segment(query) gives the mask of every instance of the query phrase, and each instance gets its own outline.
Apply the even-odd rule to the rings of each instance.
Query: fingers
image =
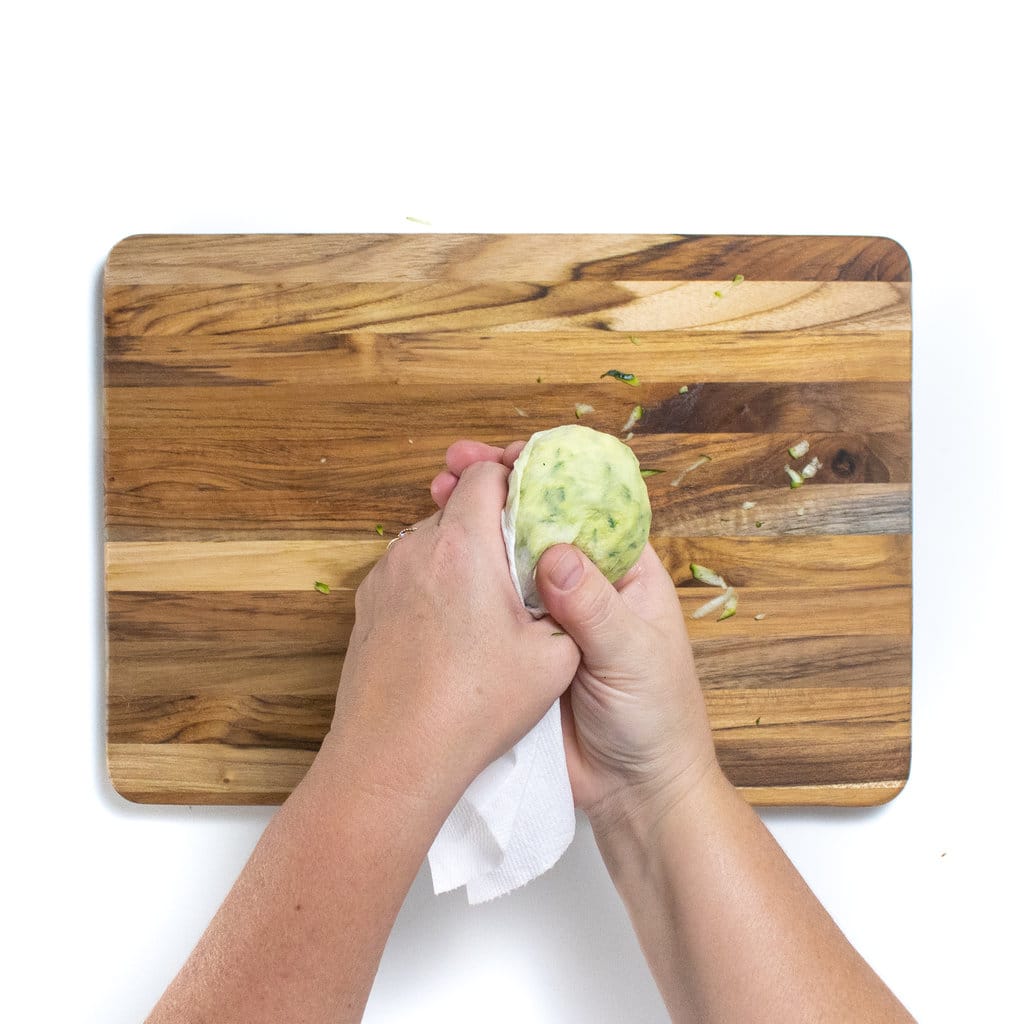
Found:
[[[501,460],[507,468],[512,469],[514,463],[525,446],[526,441],[516,441],[505,447]]]
[[[444,523],[459,523],[472,535],[492,535],[500,541],[499,517],[505,505],[507,494],[508,469],[497,462],[481,461],[468,466],[461,475],[444,508]]]
[[[485,461],[501,463],[504,449],[480,442],[469,440],[459,440],[452,444],[446,451],[445,463],[448,471],[458,478],[471,465],[478,462]]]
[[[587,557],[572,545],[553,546],[543,554],[537,565],[536,582],[539,593],[549,613],[575,641],[591,671],[599,671],[620,665],[632,634],[635,617],[621,596]]]
[[[516,459],[526,443],[522,441],[514,442],[504,449],[473,440],[458,440],[447,449],[445,461],[446,469],[433,478],[430,487],[431,496],[438,508],[444,508],[455,489],[462,474],[472,465],[478,462],[494,462],[511,469]]]
[[[431,483],[430,488],[431,497],[440,509],[444,508],[458,483],[459,478],[450,471],[446,470],[435,476]]]

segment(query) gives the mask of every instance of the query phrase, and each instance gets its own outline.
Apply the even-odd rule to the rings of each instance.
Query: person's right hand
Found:
[[[551,617],[574,639],[583,657],[567,697],[571,715],[564,716],[567,760],[576,801],[595,824],[610,824],[643,808],[656,816],[718,767],[705,707],[674,583],[649,543],[636,566],[613,587],[583,553],[571,545],[557,545],[543,553],[536,570],[537,587]]]

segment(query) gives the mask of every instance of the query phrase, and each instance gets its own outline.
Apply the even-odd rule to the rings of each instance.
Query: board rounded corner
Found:
[[[901,265],[906,268],[902,276],[909,284],[912,280],[912,265],[908,249],[900,242],[891,236],[885,235],[875,236],[875,240],[890,250],[892,262],[897,265]]]
[[[104,276],[121,262],[131,262],[131,251],[139,242],[152,238],[152,234],[140,233],[135,233],[124,236],[110,246],[103,263]]]
[[[119,774],[118,768],[113,762],[110,744],[108,742],[105,753],[105,779],[108,789],[108,796],[127,805],[140,805],[146,803],[137,790],[133,789],[128,778]]]
[[[897,798],[905,789],[909,780],[909,773],[901,779],[897,779],[893,780],[884,786],[881,786],[875,791],[878,798],[869,805],[879,807],[889,804]]]

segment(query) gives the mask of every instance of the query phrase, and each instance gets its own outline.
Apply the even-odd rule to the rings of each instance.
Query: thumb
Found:
[[[634,616],[615,589],[592,562],[574,546],[563,544],[548,549],[540,558],[535,575],[537,589],[550,615],[575,640],[590,671],[613,666],[622,659],[624,643],[628,646]]]

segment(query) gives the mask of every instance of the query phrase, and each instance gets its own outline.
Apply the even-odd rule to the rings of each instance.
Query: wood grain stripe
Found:
[[[601,370],[594,366],[591,384],[571,390],[536,387],[531,393],[513,386],[452,384],[443,390],[407,390],[384,384],[344,389],[280,384],[276,387],[186,388],[107,388],[104,419],[109,439],[200,440],[207,438],[272,441],[321,439],[358,440],[388,436],[408,439],[437,434],[439,422],[447,425],[450,437],[515,437],[570,421],[576,401],[591,404],[598,409],[618,409],[613,428],[617,433],[635,402],[647,409],[636,433],[804,433],[813,432],[878,433],[907,432],[910,425],[910,385],[899,383],[772,384],[761,382],[694,385],[687,394],[678,394],[678,383],[647,382],[636,390],[610,380],[600,383]]]
[[[848,485],[806,484],[799,489],[781,493],[777,487],[771,489],[737,486],[716,487],[700,491],[679,489],[678,497],[670,491],[660,491],[651,496],[659,534],[665,536],[711,537],[726,535],[778,535],[801,536],[853,534],[909,534],[911,527],[911,489],[909,484],[852,484]],[[756,501],[755,509],[743,510],[744,500]]]
[[[110,658],[164,657],[172,651],[181,658],[250,657],[343,653],[354,621],[354,591],[340,590],[324,595],[311,592],[113,592],[108,595],[108,646]],[[901,636],[910,633],[911,591],[907,586],[816,588],[738,587],[740,609],[735,617],[720,623],[711,616],[695,621],[688,616],[717,592],[712,588],[687,586],[677,590],[692,638],[754,637],[773,642],[782,638],[817,636]],[[766,618],[758,622],[752,617],[763,612]]]
[[[295,284],[208,286],[108,286],[105,292],[105,323],[109,335],[225,335],[266,333],[277,338],[301,337],[311,333],[354,332],[511,331],[516,333],[543,331],[650,332],[700,329],[706,331],[792,331],[827,327],[830,333],[910,330],[909,286],[903,283],[746,281],[736,287],[727,282],[631,281],[573,281],[548,285],[531,282],[430,282],[419,283]]]
[[[360,444],[360,461],[354,461],[345,440],[157,438],[128,435],[106,456],[107,535],[111,541],[208,539],[268,539],[278,536],[335,539],[340,532],[352,540],[366,539],[380,523],[389,535],[433,512],[428,484],[441,467],[451,436],[369,438]],[[790,432],[786,434],[637,434],[630,443],[642,466],[663,471],[647,481],[654,510],[654,533],[779,535],[788,533],[909,531],[910,493],[906,486],[868,488],[862,484],[908,484],[910,473],[910,434],[905,432],[869,434]],[[824,464],[814,480],[793,492],[782,468],[790,459],[785,449],[802,435]],[[705,453],[712,459],[688,475],[682,473]],[[602,427],[599,413],[586,419]],[[509,437],[489,439],[505,444]]]
[[[107,749],[108,770],[116,790],[127,799],[145,803],[216,804],[280,804],[301,781],[313,760],[314,752],[307,750],[236,748],[221,744],[146,744],[109,742]]]
[[[327,540],[109,543],[106,547],[106,585],[108,592],[220,591],[225,592],[308,591],[315,580],[328,582],[332,589],[353,589],[386,550],[387,539]],[[655,549],[679,586],[701,586],[691,579],[690,562],[712,566],[737,586],[783,586],[796,589],[849,586],[900,585],[910,567],[910,537],[887,535],[852,536],[782,537],[653,538]]]
[[[751,805],[772,807],[801,805],[813,806],[868,807],[885,803],[895,798],[906,786],[907,778],[903,776],[897,778],[860,783],[839,783],[827,785],[747,786],[736,787]]]
[[[910,640],[898,636],[796,637],[774,645],[772,660],[765,660],[763,640],[756,636],[714,636],[694,639],[693,647],[703,689],[719,689],[799,686],[806,688],[904,686],[910,667]],[[250,657],[227,650],[220,656],[195,664],[183,661],[172,644],[145,657],[112,655],[110,666],[118,688],[111,701],[130,701],[136,697],[177,697],[183,694],[233,696],[241,691],[258,695],[305,693],[334,696],[343,663],[343,653],[297,654],[285,657]],[[114,650],[129,649],[119,644]]]
[[[106,483],[113,496],[143,492],[156,483],[165,495],[173,481],[185,492],[249,491],[248,499],[258,501],[258,492],[288,492],[312,499],[327,493],[355,508],[358,496],[381,481],[414,491],[427,489],[433,476],[442,469],[451,436],[398,437],[368,439],[360,444],[361,459],[356,463],[345,444],[334,438],[276,440],[126,437],[105,461]],[[648,479],[651,492],[667,487],[704,454],[711,458],[696,474],[679,481],[688,490],[695,486],[757,483],[787,490],[790,482],[782,467],[791,462],[799,469],[814,455],[823,463],[810,488],[826,483],[900,483],[910,481],[910,433],[836,433],[805,431],[798,437],[790,433],[635,434],[628,443],[643,467],[659,469],[667,479]],[[580,422],[615,433],[627,408],[598,408]],[[805,458],[793,461],[786,448],[800,438],[811,445]]]
[[[866,236],[836,236],[579,235],[479,235],[422,233],[359,235],[135,235],[114,246],[106,265],[106,285],[141,284],[344,281],[447,280],[505,281],[511,279],[551,282],[579,279],[644,280],[731,280],[738,272],[750,278],[807,281],[910,281],[909,260],[905,251],[891,239]]]
[[[538,331],[525,338],[513,333],[311,333],[279,338],[262,333],[213,336],[142,335],[110,337],[105,367],[107,386],[163,387],[265,385],[286,381],[307,386],[333,385],[338,387],[388,382],[401,386],[447,386],[462,376],[469,362],[479,379],[519,384],[532,392],[538,377],[552,385],[594,383],[583,374],[612,358],[626,360],[643,381],[658,380],[670,366],[682,375],[678,383],[746,381],[752,364],[763,368],[766,382],[910,381],[909,331],[903,330],[834,333],[813,329],[788,331],[639,331],[626,334],[603,331]]]
[[[906,775],[909,731],[906,688],[848,688],[832,694],[827,702],[815,702],[813,692],[795,688],[724,694],[709,693],[707,702],[719,757],[725,771],[737,785],[760,786],[781,778],[781,785],[870,783]],[[292,696],[219,698],[186,696],[175,699],[134,698],[129,707],[117,701],[109,709],[111,747],[158,746],[176,749],[197,744],[257,752],[261,760],[274,749],[283,750],[286,769],[296,766],[295,751],[315,752],[331,721],[333,699],[300,693]],[[757,731],[757,754],[751,755],[750,730]],[[220,785],[231,786],[231,772],[223,773]],[[821,760],[828,766],[822,774]]]
[[[116,790],[127,799],[145,803],[277,805],[301,782],[315,754],[305,750],[234,748],[220,744],[157,744],[111,743],[107,747],[109,773]],[[740,790],[751,803],[767,805],[818,804],[856,806],[868,806],[892,799],[905,785],[905,777],[868,782],[794,785],[740,786]]]
[[[108,734],[112,742],[173,744],[217,742],[240,748],[317,750],[330,727],[335,701],[335,693],[302,692],[297,690],[290,693],[215,695],[182,693],[172,697],[137,695],[109,701],[107,712]]]
[[[868,782],[905,776],[909,769],[910,722],[906,712],[908,693],[906,689],[894,687],[890,690],[873,690],[862,707],[858,704],[859,695],[845,692],[836,695],[845,698],[850,720],[814,721],[812,728],[802,725],[767,726],[750,724],[741,728],[715,730],[715,744],[722,767],[735,785],[794,785],[818,782]]]
[[[805,689],[889,687],[905,686],[910,673],[910,639],[898,636],[844,636],[792,637],[773,642],[772,659],[765,659],[764,639],[758,635],[734,636],[723,626],[719,633],[693,639],[693,649],[703,689],[778,689],[796,685]],[[130,642],[115,644],[109,670],[117,685],[109,700],[130,710],[136,697],[149,699],[194,696],[234,697],[241,693],[265,697],[298,694],[309,694],[333,699],[343,664],[343,653],[308,654],[298,653],[279,657],[246,655],[244,645],[222,651],[216,657],[193,661],[179,656],[179,646],[169,642],[163,648],[151,647],[144,657],[135,655]]]
[[[782,642],[772,640],[772,659],[766,659],[764,639],[755,635],[727,636],[724,631],[694,638],[692,643],[699,676],[703,690],[742,691],[796,687],[821,690],[826,693],[832,690],[905,687],[910,676],[911,660],[911,640],[904,636],[852,636],[788,637]]]
[[[261,593],[158,592],[110,593],[107,597],[108,649],[109,658],[163,658],[172,653],[201,674],[204,662],[218,657],[286,657],[345,653],[354,618],[354,591],[340,591],[324,595],[311,590],[307,592]]]
[[[317,749],[329,729],[334,710],[335,693],[297,691],[290,693],[214,695],[183,694],[152,696],[137,694],[108,703],[108,732],[113,742],[171,743],[218,742],[237,747]],[[749,756],[749,731],[756,730],[758,743],[785,745],[806,740],[807,725],[826,733],[822,741],[843,750],[853,745],[849,738],[839,739],[827,728],[849,723],[880,737],[908,733],[907,687],[840,688],[824,697],[826,690],[789,686],[779,689],[710,691],[705,698],[719,751],[730,751],[731,764],[752,769],[762,758]],[[848,768],[838,777],[847,782],[865,779]],[[794,777],[787,784],[808,780]]]
[[[190,492],[157,484],[111,498],[107,539],[124,543],[144,537],[156,540],[292,539],[362,539],[373,535],[376,523],[384,525],[388,537],[436,511],[424,484],[412,491],[385,487],[359,496],[359,505],[327,492],[320,502],[303,501],[285,492],[272,492],[255,500],[250,492],[199,488]],[[681,537],[877,534],[907,534],[911,526],[911,490],[909,484],[817,484],[794,490],[732,484],[699,490],[695,485],[675,488],[666,483],[650,489],[656,536]],[[746,501],[756,502],[754,509],[742,509]]]

